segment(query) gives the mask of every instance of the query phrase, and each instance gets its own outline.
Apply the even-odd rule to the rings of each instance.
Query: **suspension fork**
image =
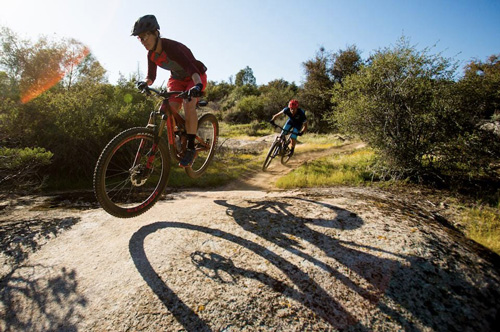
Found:
[[[147,152],[148,157],[146,165],[146,169],[151,172],[152,166],[155,159],[156,153],[163,129],[165,126],[168,117],[165,111],[164,107],[165,101],[161,105],[159,112],[151,112],[147,127],[152,128],[154,132],[153,139],[153,144],[150,151]],[[135,167],[139,162],[142,156],[142,151],[145,145],[145,141],[143,138],[140,143],[139,147],[134,160],[133,167]],[[156,116],[161,114],[161,119],[159,127],[156,124]]]
[[[278,144],[274,146],[276,147],[272,154],[273,158],[280,153],[281,153],[282,145],[282,140],[280,136],[276,136],[275,140]]]

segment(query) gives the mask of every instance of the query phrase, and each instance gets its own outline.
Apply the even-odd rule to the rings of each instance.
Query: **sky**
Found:
[[[377,50],[394,46],[403,35],[420,51],[431,46],[431,52],[455,59],[463,66],[474,59],[484,61],[491,55],[500,53],[500,0],[250,0],[165,0],[151,1],[117,0],[26,0],[20,1],[0,0],[0,25],[9,28],[21,38],[35,41],[42,35],[53,39],[74,38],[89,47],[91,52],[106,70],[109,82],[115,84],[120,74],[127,78],[139,72],[142,80],[147,72],[146,50],[135,37],[130,36],[134,22],[143,15],[152,14],[157,17],[163,37],[179,41],[189,47],[195,56],[208,67],[208,79],[219,82],[228,81],[247,66],[251,68],[258,84],[262,85],[276,79],[281,79],[301,85],[305,79],[303,63],[313,57],[322,46],[328,53],[345,49],[350,45],[356,45],[365,60]],[[159,69],[155,85],[160,85],[169,78],[169,72]]]

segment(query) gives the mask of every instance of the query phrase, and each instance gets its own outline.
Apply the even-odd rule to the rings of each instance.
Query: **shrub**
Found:
[[[43,176],[41,176],[40,171],[42,167],[50,164],[53,154],[50,152],[42,148],[28,148],[20,149],[0,147],[0,177],[0,188],[3,190],[16,190],[29,189],[32,191],[41,185],[43,181]]]
[[[436,145],[449,141],[450,133],[458,131],[453,120],[457,111],[453,104],[453,78],[455,67],[450,60],[429,54],[428,50],[418,51],[403,38],[393,49],[384,49],[375,53],[368,65],[362,67],[358,73],[345,78],[343,85],[338,85],[334,88],[332,101],[337,105],[329,119],[331,123],[338,124],[340,129],[346,132],[359,135],[363,140],[379,151],[382,160],[394,176],[421,176],[429,170]]]
[[[263,118],[264,109],[264,105],[261,98],[257,96],[246,96],[240,99],[233,110],[226,114],[224,120],[233,123],[238,123],[243,124],[252,122],[253,120],[257,120]]]

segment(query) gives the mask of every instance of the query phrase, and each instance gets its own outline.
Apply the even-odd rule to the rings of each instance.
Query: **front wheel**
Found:
[[[205,172],[213,158],[216,150],[219,131],[219,127],[217,119],[213,114],[204,114],[198,121],[198,127],[195,141],[196,157],[191,167],[185,168],[187,175],[192,178],[198,178]]]
[[[275,140],[272,144],[269,150],[263,165],[262,168],[263,172],[264,171],[267,169],[271,162],[274,157],[279,154],[280,144],[281,143],[277,140]]]
[[[168,147],[164,140],[160,139],[158,146],[154,144],[154,131],[146,128],[131,128],[119,134],[111,140],[101,153],[95,168],[93,183],[96,197],[103,209],[114,216],[122,218],[129,218],[137,216],[145,212],[153,206],[161,196],[167,184],[170,171],[170,159]]]

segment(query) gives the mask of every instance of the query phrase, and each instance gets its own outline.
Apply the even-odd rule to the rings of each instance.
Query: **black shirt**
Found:
[[[283,109],[284,114],[288,116],[290,120],[292,126],[300,131],[301,130],[304,123],[306,122],[307,118],[305,114],[305,111],[300,108],[298,108],[295,114],[296,115],[292,115],[291,110],[289,107],[287,107]]]

